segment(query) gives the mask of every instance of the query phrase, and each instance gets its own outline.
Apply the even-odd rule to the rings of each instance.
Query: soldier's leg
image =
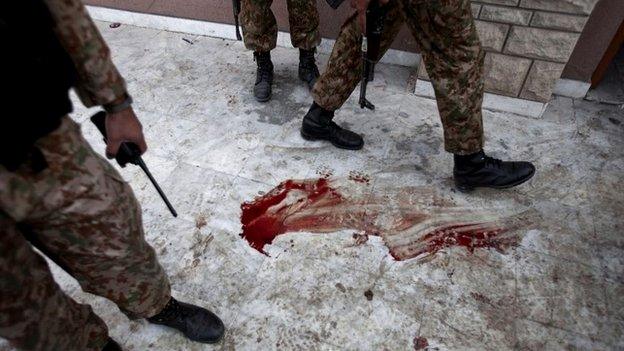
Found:
[[[27,215],[23,222],[31,228],[38,241],[77,279],[84,291],[108,298],[117,304],[121,310],[133,318],[144,318],[153,316],[163,309],[170,299],[170,288],[168,279],[157,260],[154,251],[144,239],[140,208],[130,187],[110,164],[94,152],[82,136],[78,125],[66,117],[59,128],[36,143],[48,163],[48,167],[37,177],[25,179],[25,183],[47,182],[48,191],[40,195],[37,207]]]
[[[33,172],[26,163],[14,172],[0,172],[0,209],[8,214],[40,249],[78,280],[83,290],[112,300],[131,318],[147,318],[149,322],[178,329],[190,340],[207,343],[216,343],[224,334],[224,325],[216,315],[201,307],[179,302],[170,296],[170,288],[168,279],[156,258],[154,250],[144,241],[140,208],[129,186],[109,163],[94,152],[81,135],[79,126],[66,116],[55,131],[36,141],[35,146],[41,153],[47,164],[40,172]]]
[[[457,188],[462,191],[470,191],[476,187],[509,188],[525,182],[531,178],[535,172],[535,168],[530,162],[508,162],[495,159],[486,155],[483,150],[484,139],[481,109],[484,89],[483,74],[483,64],[485,55],[480,43],[472,15],[470,0],[401,0],[407,22],[422,51],[423,58],[435,92],[444,130],[445,150],[454,154],[454,175]]]
[[[315,0],[287,0],[287,5],[289,18],[291,42],[294,47],[306,50],[313,50],[321,43],[321,37],[318,29],[319,23],[319,16]]]
[[[361,32],[354,13],[344,23],[333,47],[331,55],[326,68],[317,81],[312,92],[315,103],[327,111],[334,111],[340,108],[349,97],[360,81],[362,72],[361,53]],[[391,1],[387,4],[388,10],[380,45],[381,53],[385,53],[392,43],[403,24],[404,19],[398,1]]]
[[[319,16],[316,5],[316,0],[287,0],[289,19],[291,43],[295,47],[300,49],[298,73],[299,78],[307,84],[309,89],[312,89],[320,74],[315,61],[315,57],[316,47],[320,44],[321,40],[320,34],[318,29],[319,23]]]
[[[484,52],[480,44],[473,19],[469,0],[402,0],[407,23],[421,50],[423,58],[435,92],[444,129],[445,147],[446,151],[456,154],[471,154],[481,150],[483,146],[483,130],[481,108],[483,97],[483,72]]]
[[[271,9],[272,0],[242,0],[240,17],[244,43],[246,48],[255,52],[268,52],[276,47],[278,29],[275,17]]]
[[[269,101],[272,95],[273,70],[273,66],[270,55],[270,51],[276,47],[278,29],[275,17],[271,9],[272,0],[242,0],[240,16],[244,43],[247,49],[254,51],[254,59],[257,65],[256,78],[253,90],[254,96],[258,102],[265,102]]]
[[[361,32],[354,13],[344,24],[334,46],[326,69],[316,82],[312,91],[314,102],[308,112],[304,117],[301,130],[302,137],[308,140],[328,140],[336,147],[353,150],[361,149],[364,143],[363,138],[358,134],[343,128],[333,122],[334,111],[341,107],[351,94],[360,80],[362,72],[361,51]],[[385,53],[398,33],[403,22],[403,17],[399,5],[396,1],[392,1],[386,5],[388,10],[380,45],[381,54]]]
[[[0,270],[0,337],[7,339],[16,347],[22,350],[102,350],[108,339],[108,330],[103,321],[93,313],[90,306],[77,303],[63,292],[54,281],[48,266],[44,259],[35,252],[18,229],[14,220],[4,213],[0,211]],[[0,165],[0,172],[7,172],[2,170]]]

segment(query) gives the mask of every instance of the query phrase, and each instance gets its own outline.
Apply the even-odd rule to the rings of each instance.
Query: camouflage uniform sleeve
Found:
[[[81,0],[44,0],[56,24],[55,31],[59,39],[71,58],[76,68],[78,75],[76,90],[83,103],[88,107],[107,104],[127,94],[125,82],[111,60],[110,51],[99,31],[93,22]]]

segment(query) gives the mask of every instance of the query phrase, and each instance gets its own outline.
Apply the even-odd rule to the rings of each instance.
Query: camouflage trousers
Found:
[[[63,292],[55,282],[44,258],[33,250],[31,242],[76,278],[84,291],[104,297],[114,302],[131,318],[151,317],[159,312],[171,298],[169,282],[152,249],[144,240],[140,207],[130,187],[110,164],[94,152],[82,136],[78,125],[66,116],[58,129],[37,141],[36,145],[47,161],[49,167],[37,173],[26,163],[13,173],[0,166],[0,291],[0,336],[9,340],[14,346],[24,350],[101,350],[108,337],[107,327],[88,305],[79,304]]]
[[[262,52],[270,51],[276,47],[278,29],[275,17],[271,9],[272,0],[242,0],[240,17],[245,47],[250,50]],[[315,48],[320,44],[321,38],[318,30],[319,22],[319,15],[316,6],[316,0],[287,0],[287,5],[289,17],[290,31],[292,45],[297,48],[308,50]]]
[[[444,129],[445,147],[446,151],[457,154],[469,154],[481,150],[483,146],[483,130],[481,108],[483,97],[483,70],[484,54],[476,31],[469,0],[391,0],[387,5],[387,13],[381,45],[381,49],[384,54],[398,33],[403,23],[407,24],[420,48],[424,62],[435,92]],[[361,78],[360,30],[354,13],[343,25],[334,47],[326,69],[316,83],[312,92],[313,98],[317,104],[328,110],[337,110],[348,99]]]

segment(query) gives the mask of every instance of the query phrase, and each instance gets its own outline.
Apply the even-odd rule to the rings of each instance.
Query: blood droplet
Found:
[[[360,172],[352,171],[349,174],[348,179],[355,182],[366,184],[368,185],[370,182],[370,176],[367,175]]]
[[[419,336],[417,337],[415,337],[413,341],[414,345],[414,350],[422,350],[429,346],[428,344],[428,340],[426,338]]]

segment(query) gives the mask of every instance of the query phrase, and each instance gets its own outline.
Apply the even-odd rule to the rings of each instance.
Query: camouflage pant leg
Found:
[[[336,110],[344,104],[360,81],[362,72],[360,47],[361,39],[361,31],[354,12],[344,23],[333,47],[331,55],[325,70],[318,79],[311,93],[314,100],[318,105],[328,110]],[[381,54],[385,53],[398,33],[404,20],[399,3],[395,0],[387,4],[388,10],[381,40]]]
[[[82,136],[78,125],[66,116],[59,128],[36,143],[48,162],[49,167],[37,174],[32,174],[25,165],[15,172],[0,171],[0,208],[16,221],[29,226],[47,252],[55,255],[63,266],[77,279],[84,291],[108,298],[117,304],[119,308],[132,318],[149,317],[161,310],[170,298],[169,282],[152,249],[144,240],[140,207],[130,187],[110,164],[94,152]]]
[[[272,0],[242,0],[241,5],[241,13],[240,15],[245,47],[250,50],[264,52],[272,50],[276,47],[278,29],[275,17],[271,9]],[[294,47],[311,50],[319,45],[321,40],[320,34],[318,30],[319,18],[315,0],[287,0],[290,28],[291,42]]]
[[[318,29],[319,23],[319,16],[316,4],[316,0],[287,0],[287,4],[289,16],[290,34],[292,45],[296,48],[311,50],[317,47],[321,41],[321,37]]]
[[[264,52],[270,51],[276,47],[278,29],[275,17],[271,9],[272,0],[242,0],[240,17],[245,47],[250,50]]]
[[[406,20],[419,46],[436,95],[438,106],[444,128],[445,146],[446,151],[457,154],[469,154],[481,150],[483,146],[483,130],[481,110],[483,95],[483,72],[484,52],[480,44],[473,19],[469,0],[401,0],[403,4]]]
[[[18,229],[16,222],[0,211],[0,270],[0,336],[10,341],[12,345],[22,350],[39,350],[78,351],[87,350],[100,351],[108,339],[108,329],[102,320],[94,314],[90,306],[77,303],[63,292],[55,282],[45,260],[35,252]]]

